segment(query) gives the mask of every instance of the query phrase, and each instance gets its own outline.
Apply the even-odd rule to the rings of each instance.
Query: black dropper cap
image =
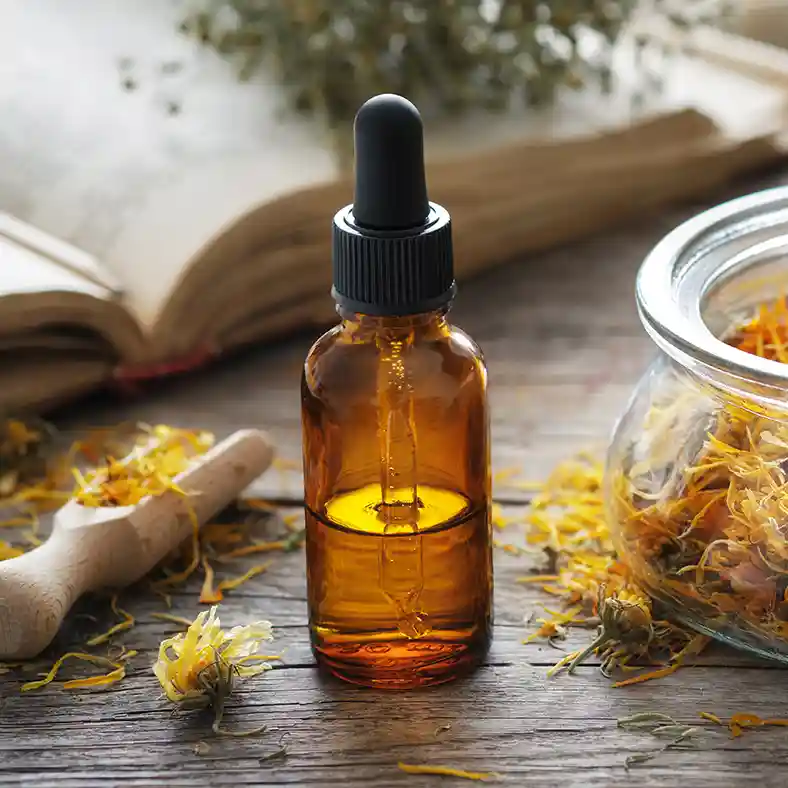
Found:
[[[367,101],[357,113],[354,125],[355,162],[355,201],[335,214],[333,225],[333,297],[339,305],[348,311],[376,316],[417,314],[438,309],[451,301],[455,293],[450,218],[446,210],[428,200],[424,166],[422,121],[417,108],[398,94],[381,94]]]

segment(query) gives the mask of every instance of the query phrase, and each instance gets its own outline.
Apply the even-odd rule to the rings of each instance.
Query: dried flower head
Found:
[[[213,730],[218,733],[228,733],[219,727],[226,699],[232,691],[234,680],[255,676],[272,667],[266,660],[272,658],[257,653],[262,643],[273,639],[271,622],[261,621],[224,631],[217,616],[217,606],[212,606],[210,610],[201,612],[185,632],[161,641],[157,662],[152,667],[169,701],[187,707],[213,707],[216,713]]]

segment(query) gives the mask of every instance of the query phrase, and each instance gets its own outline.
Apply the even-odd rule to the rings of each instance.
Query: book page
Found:
[[[93,349],[103,355],[114,354],[135,360],[143,354],[142,340],[137,326],[118,304],[119,291],[116,284],[91,258],[17,222],[0,222],[0,347],[39,348],[67,351]]]
[[[63,280],[64,275],[68,275],[69,280],[76,278],[97,286],[105,292],[96,297],[122,298],[123,289],[120,281],[91,255],[13,216],[0,212],[0,260],[5,260],[6,267],[15,264],[20,267],[39,267],[45,275],[36,277],[38,290],[46,290],[48,277],[52,279],[53,289],[57,289],[57,283]],[[26,271],[8,272],[8,275],[26,276]],[[34,255],[43,259],[38,261],[31,259]]]
[[[18,295],[57,292],[70,292],[82,294],[98,299],[107,299],[112,291],[105,285],[98,283],[79,271],[66,267],[56,260],[41,255],[15,240],[0,233],[0,300]]]
[[[0,112],[0,208],[88,251],[122,281],[126,306],[144,326],[153,327],[187,266],[211,240],[253,208],[283,194],[334,178],[338,169],[318,125],[286,114],[279,90],[262,75],[245,84],[237,81],[232,65],[177,32],[184,4],[150,0],[29,0],[23,3],[4,3],[0,35]],[[687,73],[678,59],[667,65],[667,90],[635,109],[625,83],[634,75],[631,53],[622,47],[617,68],[622,88],[610,98],[592,90],[562,94],[553,110],[537,112],[515,106],[507,116],[479,114],[437,122],[424,107],[427,158],[451,157],[522,139],[573,137],[667,109],[694,106],[742,135],[782,107],[786,91],[704,66]],[[339,205],[326,210],[326,238],[333,212]]]
[[[184,264],[220,228],[262,200],[334,176],[334,163],[315,128],[296,121],[281,125],[279,95],[262,83],[239,84],[230,65],[176,32],[182,5],[156,0],[35,0],[3,4],[0,28],[0,174],[0,209],[92,253],[122,281],[128,306],[142,322],[150,324]]]

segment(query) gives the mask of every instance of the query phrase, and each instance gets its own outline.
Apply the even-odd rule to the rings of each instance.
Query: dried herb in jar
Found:
[[[699,434],[687,438],[685,421],[694,417],[692,397],[703,398],[707,394],[702,389],[652,410],[650,426],[668,442],[686,446],[678,463],[674,447],[662,453],[657,438],[651,442],[651,454],[617,473],[613,480],[614,508],[621,530],[622,549],[635,576],[659,597],[673,601],[680,609],[696,616],[707,628],[719,632],[734,630],[785,652],[788,636],[788,420],[776,409],[732,392],[716,399],[716,406]],[[784,297],[761,307],[753,318],[736,326],[724,338],[729,345],[766,359],[788,363],[788,303]]]

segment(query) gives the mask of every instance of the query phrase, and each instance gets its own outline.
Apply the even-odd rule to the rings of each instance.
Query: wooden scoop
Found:
[[[271,464],[274,452],[270,440],[263,432],[246,430],[236,433],[195,459],[194,465],[175,478],[175,483],[187,493],[186,497],[173,492],[148,497],[132,507],[87,507],[72,499],[56,513],[51,537],[43,545],[21,556],[0,562],[0,659],[17,659],[35,657],[52,641],[69,609],[82,593],[107,587],[123,587],[140,579],[193,532],[190,509],[202,524],[227,505]]]

